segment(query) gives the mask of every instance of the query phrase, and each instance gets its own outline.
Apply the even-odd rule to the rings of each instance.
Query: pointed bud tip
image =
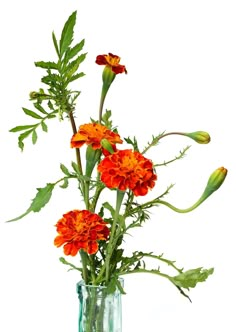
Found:
[[[228,170],[222,166],[223,167],[220,167],[213,172],[209,178],[207,185],[207,188],[212,192],[213,192],[220,188],[220,187],[223,183],[227,175]]]

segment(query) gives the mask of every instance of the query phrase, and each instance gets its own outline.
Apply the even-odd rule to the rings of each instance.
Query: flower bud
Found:
[[[37,99],[40,95],[38,92],[33,91],[31,92],[30,92],[29,96],[31,100]]]
[[[111,154],[115,153],[114,152],[114,150],[111,143],[106,139],[104,139],[106,138],[102,139],[100,143],[102,147],[106,150]]]
[[[227,173],[227,169],[223,167],[220,167],[213,172],[209,178],[207,185],[201,198],[202,200],[202,201],[206,199],[208,197],[214,192],[220,188],[220,187],[223,183],[226,177]]]
[[[207,132],[201,131],[195,131],[197,132],[188,133],[184,135],[187,136],[196,141],[197,143],[202,144],[208,144],[210,141],[210,136]]]
[[[227,169],[223,167],[220,167],[213,172],[209,178],[207,185],[207,189],[208,187],[212,192],[217,190],[223,183],[226,177],[227,173]]]
[[[99,159],[101,154],[101,150],[99,149],[93,149],[91,145],[88,145],[87,149],[86,150],[86,170],[85,172],[86,176],[90,177],[95,166]]]

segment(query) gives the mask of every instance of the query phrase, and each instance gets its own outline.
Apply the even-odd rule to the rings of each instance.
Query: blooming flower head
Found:
[[[59,247],[63,245],[65,255],[75,256],[81,248],[82,249],[89,254],[95,254],[98,249],[98,240],[107,240],[109,234],[109,230],[105,221],[98,215],[87,210],[73,210],[63,215],[63,217],[57,222],[56,227],[59,234],[54,241],[55,246]]]
[[[120,150],[115,153],[108,156],[103,159],[98,166],[98,170],[101,174],[101,181],[109,188],[116,188],[122,191],[128,189],[132,190],[135,196],[143,196],[147,194],[149,188],[153,188],[155,184],[157,177],[155,173],[154,175],[153,165],[151,161],[143,156],[141,153],[128,149],[126,150]]]
[[[111,53],[108,53],[108,55],[98,55],[96,59],[96,63],[99,65],[104,65],[110,67],[112,71],[116,74],[123,73],[127,73],[126,67],[124,65],[120,65],[119,63],[120,61],[120,57]]]
[[[102,148],[102,146],[101,141],[105,139],[112,145],[113,145],[117,143],[122,143],[122,139],[121,141],[119,134],[113,132],[107,128],[107,127],[97,123],[91,123],[87,124],[81,125],[77,133],[72,137],[71,142],[71,147],[74,148],[79,148],[84,144],[91,145],[94,150]]]

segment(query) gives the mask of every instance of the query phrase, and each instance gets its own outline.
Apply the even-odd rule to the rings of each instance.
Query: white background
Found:
[[[0,169],[1,173],[0,274],[0,332],[39,332],[44,331],[77,332],[78,302],[74,286],[80,277],[76,272],[70,272],[57,260],[63,251],[54,247],[55,223],[65,211],[81,207],[75,184],[66,190],[58,189],[54,194],[50,204],[38,214],[32,214],[20,221],[8,225],[3,221],[17,216],[27,209],[36,192],[35,188],[42,187],[48,182],[55,182],[61,175],[59,167],[60,162],[69,165],[75,154],[69,147],[71,133],[68,121],[60,123],[56,120],[50,121],[48,134],[42,133],[36,146],[27,141],[25,150],[22,154],[17,146],[17,134],[9,133],[9,129],[17,125],[30,123],[20,108],[30,106],[27,93],[40,87],[41,70],[34,67],[34,61],[56,60],[50,35],[53,29],[58,37],[64,22],[74,10],[78,11],[75,41],[86,39],[85,51],[89,53],[86,62],[80,67],[87,75],[79,81],[78,89],[82,91],[77,110],[77,122],[88,122],[90,117],[96,118],[100,94],[102,68],[93,63],[97,55],[109,52],[120,55],[128,70],[128,75],[118,75],[111,89],[105,106],[113,111],[114,123],[118,125],[120,134],[124,137],[136,135],[142,147],[152,136],[164,131],[209,131],[212,139],[209,145],[199,145],[183,137],[166,138],[147,155],[157,163],[170,159],[188,144],[192,145],[185,159],[158,169],[158,181],[150,196],[162,193],[170,183],[176,184],[166,200],[181,208],[188,207],[199,198],[211,173],[221,165],[229,169],[228,175],[223,187],[192,213],[183,215],[177,214],[163,206],[153,210],[151,220],[135,232],[125,243],[127,253],[137,250],[152,251],[177,261],[177,265],[186,269],[201,267],[215,267],[214,275],[191,291],[192,305],[167,281],[155,276],[139,275],[125,277],[125,287],[127,295],[123,297],[123,332],[160,331],[235,331],[235,248],[235,152],[236,64],[236,1],[223,0],[125,1],[81,1],[43,0],[39,2],[24,0],[19,1],[11,0],[0,4],[1,118],[0,136],[1,156]]]

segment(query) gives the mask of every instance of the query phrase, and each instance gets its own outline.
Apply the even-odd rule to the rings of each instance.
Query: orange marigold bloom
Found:
[[[105,221],[98,215],[87,210],[73,210],[63,215],[63,217],[57,222],[56,227],[59,234],[54,241],[54,245],[58,247],[63,246],[65,255],[75,256],[81,248],[82,249],[89,254],[95,254],[98,249],[98,240],[107,240],[109,234],[109,230]]]
[[[119,134],[113,132],[107,128],[107,127],[97,123],[88,123],[90,124],[85,124],[80,126],[78,132],[74,134],[71,140],[71,147],[74,148],[79,148],[84,144],[91,145],[94,150],[102,148],[101,143],[101,139],[105,139],[109,141],[111,145],[113,145],[117,143],[122,143],[122,139],[121,141]]]
[[[108,55],[98,55],[96,59],[96,63],[99,65],[105,65],[111,68],[112,71],[116,74],[123,73],[124,71],[127,75],[127,71],[125,66],[119,64],[120,60],[120,57],[111,53],[108,53]]]
[[[117,188],[123,191],[127,189],[132,190],[135,196],[143,196],[147,194],[149,188],[153,188],[155,184],[157,177],[154,173],[153,167],[153,163],[148,159],[144,157],[141,153],[127,149],[128,150],[120,150],[115,153],[108,156],[103,159],[98,166],[98,170],[101,174],[101,181],[109,188]]]

